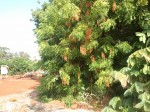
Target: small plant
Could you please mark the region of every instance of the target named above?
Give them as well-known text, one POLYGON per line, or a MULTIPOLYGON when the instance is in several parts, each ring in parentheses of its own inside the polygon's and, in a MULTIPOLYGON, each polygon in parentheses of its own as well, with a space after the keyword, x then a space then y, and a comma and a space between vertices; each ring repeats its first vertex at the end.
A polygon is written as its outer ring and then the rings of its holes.
POLYGON ((48 102, 52 101, 52 98, 50 98, 45 95, 44 95, 40 97, 39 96, 39 101, 43 102, 46 103, 44 102, 48 102))
POLYGON ((67 105, 65 106, 69 107, 76 101, 73 96, 69 95, 67 96, 62 98, 62 101, 67 105))

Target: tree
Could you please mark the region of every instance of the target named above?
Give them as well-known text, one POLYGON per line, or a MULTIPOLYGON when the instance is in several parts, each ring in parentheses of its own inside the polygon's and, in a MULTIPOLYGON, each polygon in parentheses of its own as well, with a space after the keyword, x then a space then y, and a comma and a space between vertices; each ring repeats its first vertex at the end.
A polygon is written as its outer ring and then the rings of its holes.
POLYGON ((6 47, 0 47, 0 58, 1 60, 10 59, 12 56, 11 52, 10 54, 10 49, 6 47))
POLYGON ((41 8, 33 12, 33 16, 36 27, 35 32, 40 49, 40 54, 41 56, 43 69, 45 69, 48 73, 41 83, 41 95, 45 95, 49 97, 62 97, 68 95, 77 95, 84 90, 86 90, 91 93, 97 92, 101 92, 110 87, 112 84, 113 75, 114 71, 119 71, 127 65, 127 60, 130 54, 139 49, 145 46, 142 42, 149 44, 148 42, 150 29, 149 25, 150 21, 150 5, 148 0, 106 0, 51 0, 48 2, 43 4, 41 8), (140 34, 140 42, 137 40, 140 34), (52 94, 54 90, 57 93, 52 94), (147 35, 142 35, 143 32, 147 35), (136 32, 140 32, 136 35, 136 32))
POLYGON ((29 71, 33 71, 31 70, 36 69, 39 67, 36 67, 36 62, 30 60, 29 55, 29 54, 24 52, 14 53, 10 52, 9 48, 4 47, 0 47, 0 66, 3 65, 8 65, 9 67, 9 74, 12 75, 20 74, 20 75, 25 73, 29 71))
POLYGON ((18 53, 19 57, 21 57, 29 59, 30 57, 28 53, 24 52, 20 52, 18 53))
POLYGON ((14 75, 21 75, 27 72, 32 71, 32 66, 31 66, 33 62, 29 59, 24 57, 14 57, 16 58, 11 58, 13 59, 9 60, 9 64, 8 67, 9 65, 9 70, 10 70, 9 74, 14 75))

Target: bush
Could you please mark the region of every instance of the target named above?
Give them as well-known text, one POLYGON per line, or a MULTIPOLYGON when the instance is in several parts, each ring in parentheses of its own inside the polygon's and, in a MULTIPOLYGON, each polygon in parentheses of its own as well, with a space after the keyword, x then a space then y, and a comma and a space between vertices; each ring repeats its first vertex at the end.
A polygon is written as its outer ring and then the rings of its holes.
POLYGON ((1 47, 0 48, 0 65, 7 65, 9 67, 8 71, 9 69, 9 73, 10 75, 23 74, 29 71, 36 70, 40 67, 38 66, 37 61, 32 61, 29 59, 29 55, 27 53, 21 52, 19 54, 15 53, 16 54, 7 51, 8 49, 9 48, 1 47))
POLYGON ((20 57, 16 57, 16 58, 11 59, 8 66, 9 66, 9 73, 12 75, 23 74, 27 72, 32 70, 32 66, 31 65, 32 61, 28 59, 20 57))
POLYGON ((149 112, 150 108, 150 70, 150 47, 146 47, 146 48, 138 50, 130 55, 127 61, 128 63, 128 67, 123 68, 120 72, 120 75, 123 74, 128 76, 128 80, 126 80, 119 78, 122 79, 118 81, 124 81, 124 83, 130 82, 129 83, 129 84, 127 87, 127 88, 122 97, 117 96, 117 97, 112 98, 109 103, 109 107, 105 107, 102 112, 149 112))

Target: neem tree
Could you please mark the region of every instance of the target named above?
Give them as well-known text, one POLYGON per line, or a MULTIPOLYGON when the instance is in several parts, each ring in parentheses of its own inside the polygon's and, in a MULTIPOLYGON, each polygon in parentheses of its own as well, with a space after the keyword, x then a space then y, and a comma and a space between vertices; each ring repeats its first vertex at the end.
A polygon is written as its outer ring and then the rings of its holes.
POLYGON ((44 69, 49 73, 42 81, 40 91, 42 95, 46 95, 50 97, 60 97, 68 95, 76 95, 84 88, 88 90, 88 92, 92 92, 104 90, 105 87, 109 87, 112 82, 113 71, 120 71, 121 68, 127 66, 127 59, 130 54, 139 49, 144 48, 147 41, 150 35, 150 5, 148 0, 49 0, 49 2, 43 4, 41 9, 37 9, 37 10, 33 12, 33 16, 36 26, 35 33, 37 37, 37 41, 39 45, 43 69, 44 69), (52 92, 55 91, 55 94, 52 92))

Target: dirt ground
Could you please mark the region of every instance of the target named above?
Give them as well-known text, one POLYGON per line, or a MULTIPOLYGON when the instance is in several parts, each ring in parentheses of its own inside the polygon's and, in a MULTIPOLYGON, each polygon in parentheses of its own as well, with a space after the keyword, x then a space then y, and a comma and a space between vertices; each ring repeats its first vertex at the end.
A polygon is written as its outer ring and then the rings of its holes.
POLYGON ((36 90, 37 86, 39 86, 40 82, 39 80, 31 78, 32 77, 25 77, 21 78, 15 77, 9 77, 7 78, 0 79, 0 111, 19 112, 46 112, 50 111, 51 112, 101 112, 99 111, 93 111, 94 108, 86 103, 82 102, 78 102, 68 109, 63 102, 57 101, 58 100, 47 103, 38 102, 37 97, 38 99, 36 90))
POLYGON ((0 97, 8 95, 15 94, 28 91, 30 90, 34 90, 39 84, 39 81, 38 80, 34 80, 30 78, 21 78, 7 77, 9 78, 1 79, 0 80, 0 97))

